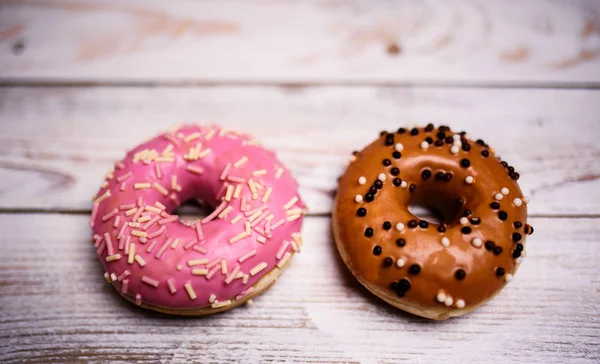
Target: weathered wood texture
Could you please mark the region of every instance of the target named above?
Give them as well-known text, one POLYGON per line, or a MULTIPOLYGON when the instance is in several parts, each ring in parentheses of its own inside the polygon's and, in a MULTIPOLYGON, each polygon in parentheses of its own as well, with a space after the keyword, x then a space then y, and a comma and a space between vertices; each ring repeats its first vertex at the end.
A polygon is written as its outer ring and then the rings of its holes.
POLYGON ((527 362, 546 363, 597 363, 600 359, 600 317, 597 310, 600 297, 600 252, 597 247, 600 228, 596 219, 530 219, 537 232, 528 238, 527 256, 515 279, 489 304, 464 317, 443 322, 431 322, 401 313, 366 292, 349 274, 340 261, 331 240, 330 219, 323 217, 309 217, 304 227, 305 247, 274 287, 256 300, 253 307, 243 307, 227 313, 203 318, 173 318, 144 311, 125 301, 106 283, 89 238, 87 217, 55 214, 1 214, 0 223, 11 228, 3 230, 0 243, 0 362, 15 362, 27 359, 35 361, 103 361, 110 360, 151 362, 172 360, 207 362, 256 362, 281 361, 385 363, 405 361, 422 363, 437 362, 488 363, 527 362))
POLYGON ((252 131, 270 147, 276 149, 282 159, 300 180, 303 195, 312 214, 329 212, 337 177, 343 172, 351 152, 371 142, 382 129, 392 130, 407 123, 445 123, 458 130, 464 129, 477 138, 483 138, 521 173, 520 183, 525 193, 534 199, 529 209, 531 214, 598 214, 600 197, 600 91, 578 90, 458 89, 374 87, 317 87, 297 88, 224 86, 199 88, 0 88, 0 208, 6 210, 17 209, 70 210, 87 211, 91 207, 90 197, 99 187, 102 177, 115 160, 122 158, 124 151, 176 123, 185 122, 217 122, 223 125, 252 131))
POLYGON ((594 0, 462 1, 303 1, 157 1, 104 1, 42 0, 22 1, 3 0, 0 11, 0 77, 6 81, 39 80, 159 82, 340 82, 471 84, 491 83, 500 84, 598 84, 600 80, 600 2, 594 0))

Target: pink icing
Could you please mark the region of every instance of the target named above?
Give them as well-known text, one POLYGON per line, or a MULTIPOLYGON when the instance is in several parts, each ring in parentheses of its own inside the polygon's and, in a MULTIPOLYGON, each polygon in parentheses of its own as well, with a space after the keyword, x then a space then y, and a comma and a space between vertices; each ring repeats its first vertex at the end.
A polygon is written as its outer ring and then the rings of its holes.
POLYGON ((216 127, 183 126, 172 132, 161 135, 135 148, 107 175, 105 185, 96 195, 90 222, 94 233, 93 242, 106 271, 105 277, 118 277, 113 286, 136 301, 174 309, 198 308, 211 305, 209 297, 217 298, 213 303, 238 300, 250 293, 253 285, 276 266, 295 245, 291 243, 298 235, 302 222, 301 210, 306 208, 298 194, 298 184, 273 153, 259 146, 249 135, 216 127), (226 216, 216 216, 210 221, 206 218, 189 226, 170 214, 180 203, 191 199, 197 199, 216 209, 212 216, 227 211, 226 216), (246 229, 246 223, 250 224, 250 234, 239 236, 246 229), (260 186, 253 186, 257 194, 253 196, 250 179, 260 186), (222 273, 221 260, 225 261, 227 273, 222 273), (231 276, 237 271, 242 274, 241 279, 231 276), (252 275, 253 268, 257 270, 266 264, 265 268, 252 275), (130 250, 136 252, 131 254, 133 262, 128 262, 130 250), (239 185, 239 196, 234 194, 237 185, 239 185), (240 241, 229 242, 237 235, 240 241), (129 227, 139 221, 139 227, 129 227), (157 211, 163 204, 165 211, 157 211), (188 293, 187 282, 193 293, 188 293), (176 175, 176 184, 171 180, 176 175))

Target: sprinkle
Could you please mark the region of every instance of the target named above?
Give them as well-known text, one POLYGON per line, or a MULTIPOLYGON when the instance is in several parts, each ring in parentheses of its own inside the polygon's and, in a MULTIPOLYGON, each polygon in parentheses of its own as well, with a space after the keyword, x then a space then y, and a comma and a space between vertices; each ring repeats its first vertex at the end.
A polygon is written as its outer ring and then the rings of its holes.
MULTIPOLYGON (((209 280, 219 271, 220 267, 218 266, 214 266, 205 277, 208 281, 209 280)), ((209 269, 211 269, 208 266, 206 267, 209 269)))
POLYGON ((139 228, 141 226, 139 222, 129 222, 128 225, 130 227, 139 228))
POLYGON ((144 189, 148 189, 152 186, 151 185, 150 183, 136 183, 134 184, 134 188, 135 190, 144 189))
POLYGON ((208 251, 204 248, 200 246, 195 245, 192 249, 193 250, 197 252, 202 254, 206 254, 207 252, 208 251))
POLYGON ((137 295, 136 293, 135 300, 137 305, 141 305, 142 301, 141 295, 138 293, 137 295))
POLYGON ((133 264, 134 259, 135 255, 136 245, 134 244, 130 244, 128 254, 128 262, 129 264, 133 264))
POLYGON ((194 266, 199 265, 203 265, 207 264, 209 260, 207 259, 196 259, 192 260, 188 260, 187 264, 191 267, 194 266))
POLYGON ((279 179, 284 172, 285 170, 283 168, 279 168, 276 172, 275 177, 277 179, 279 179))
POLYGON ((237 186, 236 184, 235 190, 233 194, 233 198, 239 198, 242 188, 242 187, 239 183, 237 186))
POLYGON ((119 210, 123 211, 124 210, 128 210, 135 209, 136 205, 134 204, 128 204, 124 205, 120 205, 119 207, 119 210))
POLYGON ((522 205, 523 201, 519 198, 516 198, 513 200, 513 204, 518 207, 522 205))
POLYGON ((246 197, 245 195, 243 196, 242 197, 240 201, 240 211, 243 212, 246 210, 246 197))
POLYGON ((287 210, 291 208, 292 206, 298 202, 298 197, 296 196, 294 196, 283 206, 284 210, 287 210))
POLYGON ((153 165, 155 166, 155 174, 157 179, 162 179, 162 173, 161 169, 160 164, 156 163, 158 164, 153 165))
POLYGON ((512 281, 513 277, 513 275, 511 274, 506 274, 505 277, 505 281, 508 282, 512 281))
POLYGON ((441 243, 444 247, 448 247, 450 245, 450 241, 448 237, 442 237, 441 242, 441 243))
POLYGON ((117 182, 120 183, 126 180, 132 176, 133 175, 131 171, 121 176, 117 177, 117 182))
POLYGON ((132 236, 141 237, 146 237, 148 236, 147 232, 136 230, 132 230, 131 233, 132 236))
POLYGON ((143 205, 143 201, 142 197, 138 197, 137 200, 137 206, 140 207, 143 205))
POLYGON ((472 184, 474 182, 474 178, 472 176, 469 176, 465 177, 465 183, 470 184, 472 184))
POLYGON ((262 170, 257 170, 252 173, 253 176, 263 176, 267 174, 267 171, 264 169, 260 169, 262 170))
POLYGON ((212 303, 216 300, 216 296, 215 294, 211 294, 209 297, 209 302, 212 303))
POLYGON ((222 274, 227 274, 228 269, 227 268, 227 261, 224 259, 222 259, 220 263, 221 265, 221 270, 222 274))
POLYGON ((218 218, 223 219, 225 219, 230 211, 233 209, 232 206, 227 206, 218 216, 218 218))
POLYGON ((420 146, 423 150, 427 150, 429 147, 429 143, 426 141, 422 141, 424 142, 421 142, 420 146))
POLYGON ((257 192, 255 182, 250 178, 247 183, 253 195, 254 194, 257 192))
POLYGON ((170 249, 176 249, 176 248, 178 245, 180 241, 180 239, 176 238, 172 243, 170 247, 172 248, 170 249))
POLYGON ((437 295, 437 297, 436 297, 438 301, 438 302, 443 303, 446 301, 447 297, 444 293, 440 291, 437 295))
POLYGON ((141 280, 142 282, 154 287, 158 287, 159 283, 160 282, 156 280, 146 276, 142 276, 141 280))
POLYGON ((285 219, 281 218, 283 219, 281 219, 273 224, 271 227, 271 230, 274 230, 280 226, 285 223, 285 219))
POLYGON ((121 228, 117 236, 117 239, 121 239, 124 235, 126 230, 127 230, 128 225, 127 224, 123 224, 121 227, 121 228))
POLYGON ((106 246, 108 255, 113 255, 114 253, 114 251, 112 241, 109 233, 105 233, 104 236, 104 241, 106 242, 106 246))
POLYGON ((402 181, 400 187, 402 188, 406 188, 408 185, 406 181, 402 181))
POLYGON ((152 239, 157 237, 163 234, 166 230, 167 229, 166 226, 162 226, 160 229, 154 232, 147 235, 148 240, 149 239, 152 239))
POLYGON ((481 239, 477 237, 472 239, 472 244, 473 246, 478 248, 482 246, 482 239, 481 239))
POLYGON ((242 165, 248 161, 248 158, 245 156, 244 156, 236 162, 233 164, 234 168, 238 168, 242 166, 242 165))
POLYGON ((251 221, 258 217, 262 212, 262 210, 266 209, 267 207, 267 205, 263 205, 263 206, 256 208, 252 210, 247 211, 243 214, 247 217, 250 217, 251 221))
POLYGON ((208 274, 208 269, 204 268, 194 268, 196 269, 192 269, 192 275, 204 275, 204 276, 208 274))
POLYGON ((494 199, 499 201, 503 199, 503 194, 499 193, 498 193, 494 195, 494 199))
POLYGON ((106 257, 106 261, 109 262, 116 261, 114 260, 119 260, 121 258, 121 254, 117 254, 119 253, 111 255, 110 255, 106 257))
POLYGON ((466 217, 461 217, 460 220, 460 224, 465 225, 467 225, 469 223, 469 219, 466 217))
POLYGON ((208 155, 210 152, 211 154, 211 149, 209 148, 206 149, 197 154, 197 158, 201 159, 208 155))
POLYGON ((157 182, 154 182, 152 186, 159 192, 164 196, 166 196, 169 194, 168 190, 163 187, 162 185, 157 182))
POLYGON ((130 247, 131 243, 131 237, 132 236, 128 235, 127 236, 125 239, 121 239, 122 242, 124 240, 124 252, 125 254, 129 254, 130 247))
POLYGON ((253 276, 254 276, 267 267, 267 263, 265 262, 261 262, 261 263, 257 265, 250 270, 250 274, 253 276))
POLYGON ((363 200, 363 196, 359 194, 358 193, 355 197, 355 202, 357 203, 361 203, 363 200))
POLYGON ((174 162, 174 158, 170 157, 157 157, 155 160, 155 162, 160 163, 167 162, 165 163, 170 163, 174 162))
POLYGON ((225 197, 225 201, 230 202, 233 194, 233 189, 234 189, 233 185, 228 185, 225 197))
POLYGON ((107 198, 111 196, 111 194, 109 190, 107 190, 104 194, 94 200, 93 202, 99 205, 99 204, 107 198))
POLYGON ((522 198, 523 202, 526 202, 524 203, 528 204, 532 201, 531 200, 529 197, 525 196, 522 198))
POLYGON ((449 307, 450 306, 453 304, 453 300, 452 297, 447 297, 445 301, 444 300, 445 305, 449 307))
POLYGON ((242 214, 238 214, 237 216, 230 221, 231 225, 234 225, 241 220, 243 216, 242 214))
POLYGON ((284 240, 281 245, 276 254, 276 258, 280 260, 284 253, 286 251, 290 244, 289 241, 285 240, 284 240))
POLYGON ((176 215, 174 215, 168 218, 162 219, 158 221, 158 224, 162 226, 163 225, 174 222, 178 220, 178 216, 176 215))
POLYGON ((380 173, 378 176, 378 179, 382 181, 382 182, 386 181, 387 178, 385 174, 384 173, 380 173))
POLYGON ((508 195, 510 191, 509 190, 508 188, 504 187, 502 188, 501 189, 501 193, 504 195, 508 195))
POLYGON ((113 217, 118 214, 119 210, 117 208, 113 209, 113 210, 102 217, 102 221, 105 222, 113 217))
POLYGON ((151 217, 149 215, 143 216, 137 219, 139 220, 137 222, 139 226, 139 223, 147 222, 147 221, 151 220, 151 217))
POLYGON ((269 211, 265 211, 258 217, 253 221, 252 221, 250 226, 253 227, 257 225, 269 215, 270 213, 269 211))
POLYGON ((399 222, 398 222, 395 227, 397 231, 403 231, 405 229, 405 225, 403 223, 399 222))
POLYGON ((105 272, 104 274, 104 278, 108 281, 106 282, 111 282, 111 280, 110 276, 108 272, 105 272))
POLYGON ((272 187, 267 187, 266 191, 261 200, 261 202, 266 203, 267 203, 271 195, 272 191, 272 187))
MULTIPOLYGON (((186 170, 190 172, 195 174, 200 175, 203 173, 203 169, 199 167, 196 167, 191 165, 187 165, 186 168, 186 170)), ((174 190, 177 188, 173 188, 174 190)))
POLYGON ((202 224, 205 224, 211 221, 215 218, 224 210, 227 205, 227 204, 224 200, 212 213, 201 220, 202 224))
POLYGON ((177 293, 175 292, 177 291, 176 289, 171 278, 170 277, 167 281, 167 285, 171 294, 177 293))
POLYGON ((227 301, 220 302, 216 302, 212 303, 211 307, 214 308, 218 308, 230 305, 231 304, 231 300, 227 300, 227 301))
POLYGON ((155 216, 153 219, 149 220, 146 224, 142 226, 142 229, 146 231, 147 230, 157 222, 160 220, 160 216, 155 216))
POLYGON ((404 267, 405 263, 406 265, 406 260, 402 258, 399 258, 398 260, 397 258, 396 265, 399 269, 400 268, 404 267))
POLYGON ((231 168, 231 163, 227 163, 227 164, 224 168, 220 176, 220 180, 224 181, 230 168, 231 168))
POLYGON ((207 140, 207 141, 211 139, 215 135, 216 131, 214 129, 210 129, 212 130, 209 130, 205 136, 205 140, 207 140))
POLYGON ((122 281, 130 275, 132 273, 128 270, 124 270, 122 274, 118 276, 117 280, 120 281, 122 281))
POLYGON ((298 247, 301 247, 303 245, 302 236, 300 233, 293 233, 292 236, 293 241, 297 244, 298 247))
POLYGON ((159 214, 163 211, 162 210, 156 207, 152 206, 145 206, 145 208, 143 208, 147 211, 153 212, 159 214))
POLYGON ((460 152, 460 147, 457 145, 453 145, 450 149, 451 153, 454 154, 458 154, 459 150, 460 152))
POLYGON ((199 138, 201 134, 199 132, 195 132, 185 137, 184 140, 187 144, 188 143, 199 138))
POLYGON ((171 243, 171 239, 167 239, 165 242, 158 251, 155 256, 156 259, 160 259, 164 254, 171 243))
MULTIPOLYGON (((244 275, 242 279, 242 283, 245 284, 247 284, 249 277, 248 275, 244 275)), ((249 301, 251 301, 250 299, 249 301)))
POLYGON ((195 300, 197 296, 196 295, 190 283, 188 282, 184 284, 184 287, 187 293, 191 300, 195 300))
POLYGON ((256 255, 256 250, 252 250, 238 259, 238 262, 241 263, 242 263, 252 257, 256 255))
POLYGON ((292 255, 290 252, 286 252, 283 256, 279 261, 277 264, 277 267, 282 268, 287 262, 291 256, 292 255))
MULTIPOLYGON (((236 265, 233 269, 231 273, 226 277, 225 282, 226 284, 230 284, 236 277, 237 275, 240 270, 240 266, 238 265, 236 265)), ((222 273, 225 274, 226 274, 226 272, 222 273)))
POLYGON ((126 294, 128 290, 128 284, 129 280, 128 279, 124 279, 126 280, 123 280, 123 282, 121 290, 122 293, 126 294))
POLYGON ((199 222, 198 221, 195 225, 195 228, 198 240, 201 241, 205 240, 204 239, 203 231, 199 222))
POLYGON ((156 246, 158 242, 157 240, 153 240, 149 245, 146 250, 147 253, 152 253, 152 252, 156 246))
POLYGON ((146 261, 138 254, 136 254, 134 260, 142 267, 146 265, 146 261))
POLYGON ((359 185, 363 185, 366 184, 367 181, 365 177, 364 176, 360 176, 362 177, 359 177, 358 181, 359 185))
POLYGON ((301 214, 297 214, 295 215, 291 215, 286 218, 287 221, 290 222, 294 221, 300 218, 301 218, 302 215, 301 214))
POLYGON ((258 242, 264 244, 266 243, 266 238, 263 236, 258 236, 257 239, 258 242))
POLYGON ((463 308, 465 307, 465 303, 464 300, 460 299, 456 301, 456 306, 459 308, 463 308))

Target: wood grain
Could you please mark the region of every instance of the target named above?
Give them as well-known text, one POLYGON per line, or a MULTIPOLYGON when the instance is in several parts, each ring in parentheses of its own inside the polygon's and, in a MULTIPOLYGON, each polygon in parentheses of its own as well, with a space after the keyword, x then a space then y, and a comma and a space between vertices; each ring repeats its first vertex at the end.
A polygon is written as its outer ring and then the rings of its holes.
POLYGON ((56 214, 0 214, 0 222, 4 227, 0 242, 0 359, 4 363, 27 361, 37 362, 100 361, 154 362, 171 360, 221 363, 230 362, 340 362, 385 363, 402 361, 424 363, 436 362, 491 363, 521 362, 534 363, 597 363, 600 359, 600 318, 597 307, 600 299, 600 251, 597 246, 600 229, 596 219, 531 219, 537 231, 528 238, 527 256, 515 279, 489 304, 464 317, 443 322, 431 322, 399 312, 370 295, 352 278, 340 262, 331 240, 330 219, 323 217, 308 218, 303 229, 305 244, 303 251, 272 289, 256 299, 253 307, 243 307, 227 313, 201 318, 170 317, 145 311, 125 301, 106 283, 89 239, 88 217, 56 214))
POLYGON ((96 192, 105 173, 114 162, 122 158, 124 151, 174 124, 183 122, 216 123, 253 132, 269 147, 274 148, 300 181, 302 195, 308 203, 311 214, 329 214, 337 177, 343 172, 352 150, 360 149, 375 138, 381 129, 394 130, 399 126, 412 123, 445 123, 457 130, 467 130, 474 138, 482 138, 521 173, 520 184, 525 194, 533 198, 529 213, 536 215, 592 215, 600 213, 600 146, 597 139, 600 134, 600 91, 576 90, 471 89, 379 87, 220 87, 109 88, 31 87, 0 88, 0 208, 5 211, 32 210, 88 211, 91 207, 90 196, 96 192))
POLYGON ((449 2, 440 0, 414 1, 267 1, 164 1, 155 0, 119 1, 30 0, 26 1, 3 0, 0 15, 0 78, 7 82, 39 81, 97 82, 254 83, 334 83, 511 84, 597 85, 600 81, 600 2, 591 0, 553 1, 549 0, 507 1, 466 0, 449 2))

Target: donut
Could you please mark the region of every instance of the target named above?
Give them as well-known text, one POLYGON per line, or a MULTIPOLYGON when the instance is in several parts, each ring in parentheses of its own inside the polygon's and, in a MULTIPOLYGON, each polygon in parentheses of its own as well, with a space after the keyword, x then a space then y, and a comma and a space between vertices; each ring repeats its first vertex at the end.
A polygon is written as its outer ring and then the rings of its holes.
POLYGON ((494 151, 482 140, 472 141, 465 132, 453 133, 447 125, 436 128, 430 124, 423 128, 400 128, 394 132, 382 132, 379 138, 359 152, 354 152, 345 172, 340 178, 333 209, 332 227, 337 248, 345 264, 361 284, 374 294, 395 307, 416 315, 437 320, 441 320, 466 314, 494 297, 513 277, 525 254, 525 236, 533 232, 533 227, 527 224, 527 205, 529 198, 523 196, 518 184, 519 175, 514 168, 495 156, 494 151), (426 206, 440 221, 433 222, 416 217, 408 210, 411 205, 426 206))
POLYGON ((124 298, 145 308, 176 315, 204 315, 232 309, 260 294, 276 280, 302 244, 300 232, 305 206, 299 195, 297 182, 272 152, 264 148, 248 134, 215 126, 183 125, 156 137, 134 148, 108 172, 99 192, 94 196, 90 225, 93 231, 92 241, 105 271, 104 276, 124 298), (194 199, 213 210, 210 214, 197 221, 182 221, 173 211, 183 203, 194 199))

